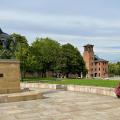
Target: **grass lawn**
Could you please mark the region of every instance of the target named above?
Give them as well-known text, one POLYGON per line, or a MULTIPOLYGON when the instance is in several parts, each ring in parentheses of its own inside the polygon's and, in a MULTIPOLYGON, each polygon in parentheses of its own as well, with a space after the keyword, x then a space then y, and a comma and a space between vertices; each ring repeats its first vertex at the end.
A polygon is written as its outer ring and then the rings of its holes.
POLYGON ((57 84, 61 84, 68 85, 66 84, 73 85, 78 85, 93 86, 108 87, 112 87, 113 88, 117 86, 117 85, 120 81, 120 80, 103 80, 97 79, 99 80, 93 79, 64 79, 50 78, 28 78, 24 79, 24 81, 29 82, 40 82, 44 83, 57 84))

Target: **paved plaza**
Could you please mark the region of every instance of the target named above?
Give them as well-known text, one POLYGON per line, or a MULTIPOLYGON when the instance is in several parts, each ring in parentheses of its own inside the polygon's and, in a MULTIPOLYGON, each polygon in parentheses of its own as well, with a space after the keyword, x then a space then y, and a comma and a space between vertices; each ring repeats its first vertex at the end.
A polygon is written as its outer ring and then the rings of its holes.
POLYGON ((45 98, 43 99, 28 101, 17 102, 9 103, 1 103, 0 106, 0 120, 120 120, 120 99, 118 99, 114 97, 98 95, 94 94, 82 93, 78 92, 64 91, 56 90, 58 91, 53 90, 41 89, 40 92, 41 90, 44 94, 45 98))

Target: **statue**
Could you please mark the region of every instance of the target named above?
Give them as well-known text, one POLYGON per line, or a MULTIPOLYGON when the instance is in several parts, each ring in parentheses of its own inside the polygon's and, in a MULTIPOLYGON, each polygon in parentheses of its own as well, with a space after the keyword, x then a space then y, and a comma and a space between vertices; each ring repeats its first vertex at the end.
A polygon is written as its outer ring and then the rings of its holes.
POLYGON ((3 32, 0 27, 0 58, 7 59, 7 58, 10 59, 15 50, 17 44, 15 38, 14 39, 11 35, 7 35, 9 34, 3 32))

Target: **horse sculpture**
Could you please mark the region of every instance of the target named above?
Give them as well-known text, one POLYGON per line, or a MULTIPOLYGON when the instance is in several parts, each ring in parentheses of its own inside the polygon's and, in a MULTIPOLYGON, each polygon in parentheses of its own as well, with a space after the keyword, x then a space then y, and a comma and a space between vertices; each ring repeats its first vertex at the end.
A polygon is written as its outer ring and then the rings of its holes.
MULTIPOLYGON (((17 44, 15 39, 11 36, 6 33, 4 33, 0 28, 0 40, 1 52, 2 50, 1 54, 4 54, 7 50, 7 53, 9 50, 9 53, 13 53, 15 51, 16 45, 17 44)), ((0 57, 1 56, 3 55, 0 55, 0 57)))

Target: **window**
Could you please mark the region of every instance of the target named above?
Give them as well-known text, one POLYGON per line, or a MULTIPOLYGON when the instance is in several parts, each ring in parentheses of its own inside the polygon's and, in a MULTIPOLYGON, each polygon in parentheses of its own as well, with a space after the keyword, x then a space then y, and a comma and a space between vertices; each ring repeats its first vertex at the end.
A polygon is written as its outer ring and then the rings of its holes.
POLYGON ((99 70, 100 72, 100 67, 99 70))
POLYGON ((0 73, 0 77, 3 77, 3 75, 4 74, 0 73))
POLYGON ((99 76, 100 78, 100 74, 99 72, 99 76))
POLYGON ((97 77, 97 73, 95 73, 94 76, 97 77))

